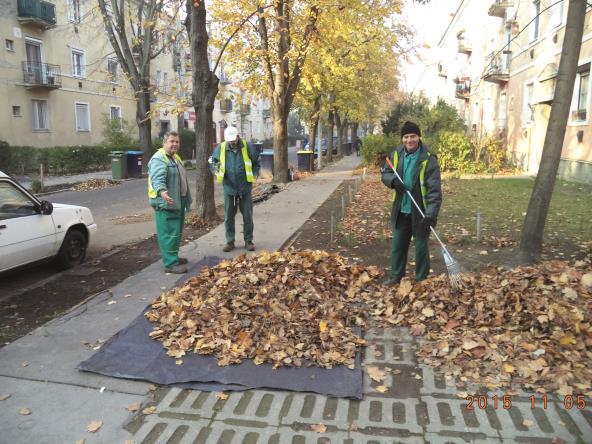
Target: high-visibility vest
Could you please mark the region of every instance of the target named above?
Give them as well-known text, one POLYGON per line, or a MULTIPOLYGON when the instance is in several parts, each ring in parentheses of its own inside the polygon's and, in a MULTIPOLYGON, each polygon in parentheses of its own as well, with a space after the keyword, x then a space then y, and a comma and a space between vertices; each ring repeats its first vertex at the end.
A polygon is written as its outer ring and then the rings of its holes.
MULTIPOLYGON (((148 194, 149 198, 156 198, 157 196, 157 192, 153 189, 150 177, 148 174, 148 194)), ((162 154, 167 165, 167 167, 170 162, 169 156, 166 153, 165 149, 161 147, 157 152, 162 154)), ((175 152, 174 157, 176 161, 182 163, 182 160, 180 156, 176 153, 175 152)))
MULTIPOLYGON (((242 144, 241 151, 244 162, 247 182, 254 182, 254 177, 252 169, 252 163, 249 157, 248 153, 247 144, 245 140, 241 140, 242 144)), ((220 160, 218 168, 216 172, 217 181, 220 185, 222 183, 225 174, 225 170, 226 150, 227 142, 222 142, 220 152, 220 160)))
MULTIPOLYGON (((431 154, 428 150, 427 154, 428 158, 421 162, 420 166, 420 170, 419 177, 421 194, 424 207, 424 209, 427 207, 426 198, 427 191, 425 185, 425 172, 427 167, 427 163, 431 154)), ((394 171, 396 171, 398 166, 398 152, 396 149, 393 154, 393 161, 394 171)), ((393 194, 393 198, 392 199, 394 203, 397 194, 396 189, 393 194)))

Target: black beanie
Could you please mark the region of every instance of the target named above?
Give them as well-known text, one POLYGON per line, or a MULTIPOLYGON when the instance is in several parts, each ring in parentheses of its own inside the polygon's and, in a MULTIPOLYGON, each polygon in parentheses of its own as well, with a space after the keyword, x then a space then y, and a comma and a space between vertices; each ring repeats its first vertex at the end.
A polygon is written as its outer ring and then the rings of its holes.
POLYGON ((415 134, 421 137, 421 133, 420 129, 418 125, 410 121, 406 121, 403 125, 401 129, 401 137, 402 139, 404 135, 409 134, 415 134))

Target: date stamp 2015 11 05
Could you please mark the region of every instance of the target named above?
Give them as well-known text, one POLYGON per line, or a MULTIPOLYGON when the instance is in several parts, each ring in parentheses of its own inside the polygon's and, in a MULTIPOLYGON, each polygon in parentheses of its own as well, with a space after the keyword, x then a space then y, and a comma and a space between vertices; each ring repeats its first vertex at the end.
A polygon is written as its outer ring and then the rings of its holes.
MULTIPOLYGON (((500 408, 508 410, 512 408, 512 395, 506 395, 500 396, 494 395, 490 397, 483 394, 476 394, 474 395, 469 395, 465 398, 468 402, 465 408, 469 411, 476 409, 485 410, 489 406, 496 410, 500 408)), ((563 407, 567 410, 575 409, 584 410, 586 407, 586 399, 584 395, 565 395, 562 400, 563 407)), ((548 409, 549 399, 547 394, 544 394, 538 398, 534 395, 529 397, 531 409, 539 408, 548 409)))

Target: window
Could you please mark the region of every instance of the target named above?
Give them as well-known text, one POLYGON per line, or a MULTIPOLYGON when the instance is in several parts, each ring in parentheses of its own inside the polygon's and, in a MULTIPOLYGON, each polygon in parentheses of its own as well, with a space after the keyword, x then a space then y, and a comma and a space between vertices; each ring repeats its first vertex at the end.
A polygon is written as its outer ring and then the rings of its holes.
POLYGON ((162 77, 162 74, 160 70, 157 70, 156 75, 155 83, 155 87, 157 90, 160 86, 161 81, 162 77))
POLYGON ((165 72, 163 74, 163 91, 165 94, 168 93, 168 74, 169 73, 165 72))
POLYGON ((75 102, 76 131, 81 132, 90 132, 90 116, 89 107, 88 103, 75 102))
POLYGON ((12 106, 12 116, 15 117, 20 117, 22 116, 21 111, 21 107, 19 106, 12 106))
POLYGON ((119 66, 118 61, 115 59, 108 59, 107 62, 108 66, 107 67, 109 81, 114 83, 118 82, 119 78, 118 79, 119 66))
POLYGON ((72 76, 77 77, 84 77, 85 73, 85 59, 84 52, 79 50, 72 49, 72 76))
POLYGON ((110 108, 110 119, 111 121, 115 121, 117 122, 113 122, 113 128, 120 131, 122 130, 122 123, 121 106, 111 105, 110 108))
POLYGON ((36 210, 35 203, 13 185, 6 181, 0 181, 0 220, 5 220, 14 218, 30 216, 38 214, 36 210))
POLYGON ((10 39, 6 39, 5 42, 5 46, 6 50, 13 52, 14 52, 14 41, 10 39))
POLYGON ((46 131, 49 129, 48 120, 47 100, 32 100, 32 126, 33 130, 42 131, 46 131))
POLYGON ((68 17, 71 22, 77 23, 81 23, 82 16, 81 11, 81 0, 68 0, 68 17))
POLYGON ((555 28, 561 25, 563 20, 563 5, 564 1, 562 0, 558 1, 555 5, 551 7, 550 12, 550 26, 551 28, 555 28))
POLYGON ((529 26, 529 44, 537 40, 539 36, 540 10, 540 0, 534 0, 531 5, 531 19, 532 21, 529 26))
POLYGON ((524 91, 523 113, 522 117, 523 125, 532 123, 534 119, 533 93, 534 83, 530 83, 525 86, 524 91))
POLYGON ((590 62, 584 65, 579 67, 576 78, 574 88, 574 95, 572 102, 571 121, 580 122, 585 122, 587 119, 587 112, 589 99, 590 62))

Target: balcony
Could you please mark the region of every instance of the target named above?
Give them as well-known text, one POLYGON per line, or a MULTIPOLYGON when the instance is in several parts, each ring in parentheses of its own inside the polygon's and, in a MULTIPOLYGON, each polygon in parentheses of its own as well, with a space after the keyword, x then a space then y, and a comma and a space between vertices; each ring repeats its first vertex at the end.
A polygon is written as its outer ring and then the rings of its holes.
POLYGON ((511 0, 495 0, 488 10, 488 15, 497 17, 504 18, 507 9, 514 6, 514 2, 511 0))
POLYGON ((487 57, 488 61, 484 76, 484 80, 490 82, 502 85, 508 82, 510 76, 509 69, 510 54, 502 52, 494 52, 487 57))
POLYGON ((468 100, 470 99, 471 82, 470 78, 456 78, 455 81, 456 88, 455 91, 455 97, 459 99, 468 100))
POLYGON ((233 108, 232 104, 232 100, 229 99, 219 100, 220 104, 220 111, 223 113, 227 113, 231 112, 233 108))
POLYGON ((251 108, 250 104, 241 104, 240 107, 240 114, 242 115, 246 115, 250 114, 251 108))
POLYGON ((458 52, 461 53, 469 55, 472 53, 472 46, 470 42, 465 38, 459 38, 458 41, 458 52))
POLYGON ((52 65, 44 63, 23 61, 22 65, 25 87, 30 89, 35 88, 56 89, 61 88, 62 85, 61 70, 59 65, 52 65))
POLYGON ((228 85, 232 83, 230 78, 227 74, 226 72, 222 71, 220 73, 220 84, 223 85, 228 85))
POLYGON ((52 28, 56 26, 55 4, 38 0, 18 0, 17 4, 18 8, 18 21, 22 24, 30 24, 44 30, 52 28))

